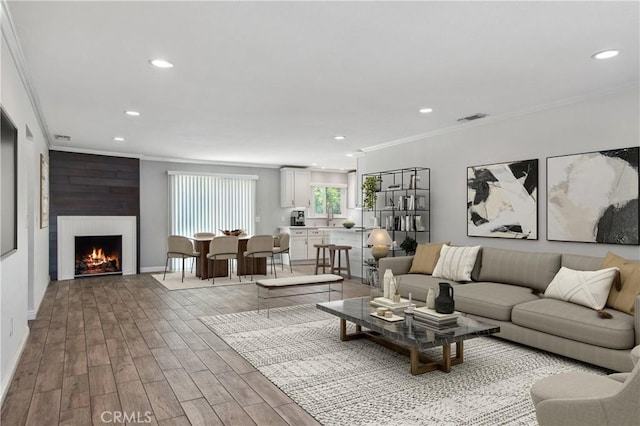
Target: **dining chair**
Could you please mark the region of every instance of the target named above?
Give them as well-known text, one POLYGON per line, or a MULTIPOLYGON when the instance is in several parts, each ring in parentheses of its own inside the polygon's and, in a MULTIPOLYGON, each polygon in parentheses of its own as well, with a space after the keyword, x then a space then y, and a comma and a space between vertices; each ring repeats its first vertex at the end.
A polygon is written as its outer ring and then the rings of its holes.
POLYGON ((253 272, 256 268, 255 259, 260 258, 271 258, 271 267, 275 277, 277 278, 276 270, 273 261, 274 254, 273 249, 274 239, 272 235, 257 235, 250 237, 247 243, 247 249, 243 254, 246 263, 246 258, 250 258, 252 260, 251 281, 253 281, 253 272))
MULTIPOLYGON (((238 246, 239 242, 237 236, 219 236, 213 238, 209 246, 209 252, 207 256, 209 263, 213 262, 213 268, 212 281, 215 285, 216 267, 217 260, 227 260, 229 264, 228 266, 229 270, 229 278, 231 278, 231 266, 229 260, 238 258, 238 246)), ((241 278, 239 274, 238 278, 241 283, 241 278)))
POLYGON ((284 259, 284 254, 287 254, 289 257, 290 270, 292 274, 292 266, 289 248, 290 248, 290 234, 286 233, 280 233, 277 237, 279 243, 278 246, 274 247, 273 248, 274 255, 280 255, 281 267, 283 271, 284 259))
POLYGON ((163 278, 163 280, 165 279, 169 261, 170 258, 182 258, 182 277, 181 282, 184 282, 185 260, 187 258, 193 258, 192 269, 193 271, 193 264, 195 260, 200 254, 199 252, 195 251, 192 241, 187 237, 175 235, 168 236, 168 243, 167 256, 163 278))

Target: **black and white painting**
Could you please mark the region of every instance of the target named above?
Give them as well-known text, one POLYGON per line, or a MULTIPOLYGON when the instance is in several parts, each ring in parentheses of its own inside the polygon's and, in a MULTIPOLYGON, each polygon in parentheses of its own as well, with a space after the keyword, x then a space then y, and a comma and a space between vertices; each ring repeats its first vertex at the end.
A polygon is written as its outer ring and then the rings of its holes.
POLYGON ((468 167, 467 172, 467 190, 468 194, 467 205, 467 236, 474 236, 537 240, 537 225, 538 159, 520 161, 478 166, 468 167))
POLYGON ((639 241, 638 211, 639 207, 639 172, 638 174, 640 147, 627 148, 547 158, 547 240, 637 245, 639 241))

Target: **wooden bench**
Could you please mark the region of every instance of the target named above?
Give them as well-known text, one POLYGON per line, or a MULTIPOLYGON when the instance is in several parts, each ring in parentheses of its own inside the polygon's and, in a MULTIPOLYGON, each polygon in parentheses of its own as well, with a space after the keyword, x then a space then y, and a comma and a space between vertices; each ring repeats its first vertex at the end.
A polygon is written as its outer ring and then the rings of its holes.
POLYGON ((258 314, 260 310, 261 299, 266 300, 267 310, 267 316, 269 319, 269 299, 274 298, 286 297, 326 292, 329 293, 329 302, 331 299, 331 291, 341 292, 341 297, 343 297, 343 283, 344 279, 342 276, 333 274, 320 274, 318 275, 309 275, 283 278, 263 279, 256 282, 258 302, 258 314), (270 291, 280 289, 296 287, 311 286, 317 286, 320 285, 325 285, 329 288, 323 291, 316 291, 309 293, 300 293, 272 296, 270 291), (330 284, 338 284, 338 282, 341 286, 340 290, 332 289, 330 284), (266 290, 266 296, 261 294, 261 289, 266 290))

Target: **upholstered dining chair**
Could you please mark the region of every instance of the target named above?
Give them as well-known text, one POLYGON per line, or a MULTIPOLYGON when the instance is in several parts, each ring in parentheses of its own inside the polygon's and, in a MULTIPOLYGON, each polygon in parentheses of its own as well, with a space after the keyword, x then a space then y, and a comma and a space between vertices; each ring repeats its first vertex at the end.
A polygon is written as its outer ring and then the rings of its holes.
MULTIPOLYGON (((215 284, 216 266, 217 260, 226 260, 237 259, 239 241, 237 236, 219 236, 213 238, 209 245, 209 252, 207 256, 209 263, 213 262, 212 282, 215 284)), ((229 278, 231 278, 231 267, 230 262, 228 262, 229 278)), ((239 274, 238 277, 241 283, 241 278, 239 274)))
POLYGON ((283 271, 284 259, 284 254, 287 254, 289 257, 289 261, 291 273, 292 273, 292 267, 290 253, 289 249, 290 243, 290 234, 286 233, 282 233, 278 235, 277 239, 279 243, 277 247, 273 247, 273 251, 274 255, 280 255, 281 267, 283 271))
POLYGON ((276 270, 274 266, 273 259, 274 254, 273 249, 274 239, 272 235, 253 235, 247 242, 247 249, 244 253, 245 263, 247 258, 251 259, 252 263, 251 277, 251 281, 253 281, 253 272, 255 269, 255 259, 260 258, 271 258, 271 267, 274 274, 277 278, 276 270))
MULTIPOLYGON (((182 277, 181 282, 184 282, 185 260, 187 258, 192 258, 195 263, 195 259, 201 254, 195 250, 192 241, 187 237, 175 235, 168 236, 168 243, 167 256, 163 278, 163 280, 165 279, 169 261, 170 258, 182 258, 182 277)), ((193 262, 192 264, 192 270, 193 268, 193 262)))
POLYGON ((607 376, 603 376, 581 372, 570 372, 558 374, 540 380, 531 387, 531 396, 535 407, 537 420, 541 426, 554 425, 597 425, 636 426, 640 424, 640 361, 640 345, 634 348, 631 352, 632 359, 635 365, 631 373, 617 373, 607 376))

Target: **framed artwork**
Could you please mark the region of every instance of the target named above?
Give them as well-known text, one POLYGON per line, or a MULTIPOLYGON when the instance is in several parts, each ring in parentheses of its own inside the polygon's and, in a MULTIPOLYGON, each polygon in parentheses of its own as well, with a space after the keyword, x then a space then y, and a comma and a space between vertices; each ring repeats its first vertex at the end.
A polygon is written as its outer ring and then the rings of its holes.
POLYGON ((537 210, 538 180, 538 159, 527 160, 469 167, 467 169, 467 236, 537 240, 538 236, 537 228, 538 220, 537 210))
POLYGON ((49 221, 49 167, 48 162, 46 157, 41 152, 40 157, 40 229, 48 227, 49 221))
POLYGON ((638 172, 640 147, 632 147, 547 158, 547 239, 553 241, 564 241, 635 245, 639 245, 639 200, 638 196, 639 176, 638 172))

